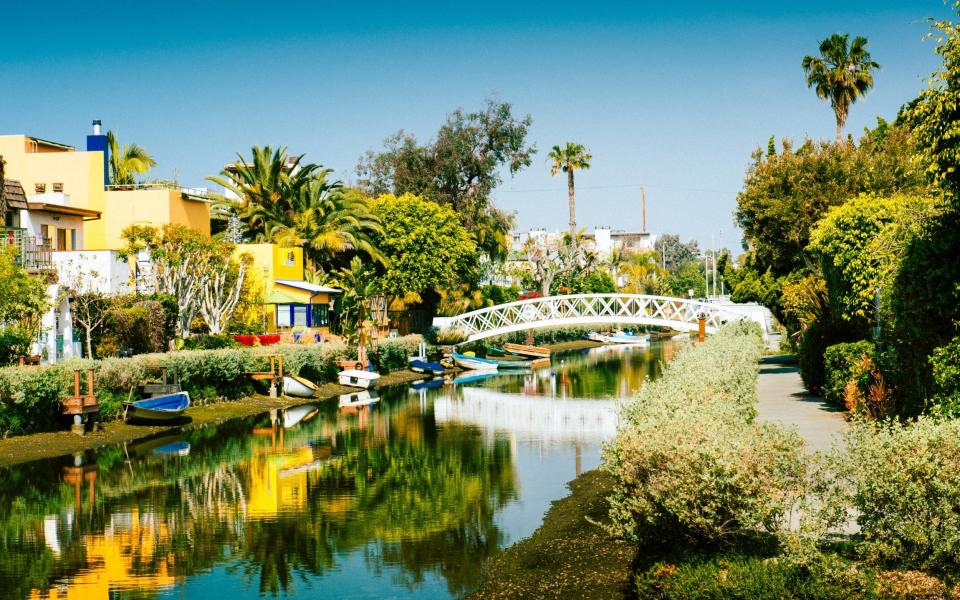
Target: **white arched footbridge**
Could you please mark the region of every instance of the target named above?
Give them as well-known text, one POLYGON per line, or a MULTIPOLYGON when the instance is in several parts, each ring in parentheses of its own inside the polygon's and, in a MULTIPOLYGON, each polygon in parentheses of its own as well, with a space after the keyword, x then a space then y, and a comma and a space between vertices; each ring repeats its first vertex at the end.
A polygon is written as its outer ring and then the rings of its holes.
POLYGON ((432 324, 442 330, 460 330, 469 342, 524 330, 562 326, 613 325, 644 325, 668 327, 678 331, 698 331, 700 314, 705 318, 706 332, 712 334, 724 323, 746 319, 754 320, 760 325, 766 338, 768 333, 766 319, 728 305, 673 297, 627 294, 578 294, 536 298, 488 307, 452 317, 437 317, 432 324))

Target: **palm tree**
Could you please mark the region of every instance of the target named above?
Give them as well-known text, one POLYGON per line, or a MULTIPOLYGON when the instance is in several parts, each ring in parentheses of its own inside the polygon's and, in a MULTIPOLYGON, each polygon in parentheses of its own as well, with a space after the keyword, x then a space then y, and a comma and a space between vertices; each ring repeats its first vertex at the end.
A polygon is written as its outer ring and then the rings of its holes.
POLYGON ((156 166, 156 162, 148 152, 137 144, 125 145, 120 145, 114 132, 108 130, 107 139, 109 150, 109 165, 111 185, 132 185, 136 183, 135 176, 145 174, 151 168, 156 166))
POLYGON ((252 151, 252 162, 248 163, 243 156, 238 155, 238 161, 224 168, 220 177, 206 178, 232 192, 239 200, 235 201, 225 200, 226 208, 234 213, 246 226, 255 242, 273 242, 272 232, 279 225, 289 225, 295 217, 294 203, 303 188, 309 184, 314 174, 320 167, 314 164, 301 164, 302 156, 289 156, 285 147, 274 149, 270 146, 253 146, 252 151))
POLYGON ((567 141, 566 147, 554 146, 548 156, 551 161, 551 175, 555 176, 562 171, 567 174, 568 186, 569 218, 569 224, 571 235, 576 231, 574 182, 574 171, 578 169, 583 170, 589 170, 592 157, 583 145, 567 141))
POLYGON ((835 113, 837 129, 837 144, 842 143, 842 130, 846 122, 850 105, 874 86, 873 71, 881 67, 874 61, 866 48, 868 40, 861 36, 856 36, 848 47, 849 34, 835 34, 819 43, 820 57, 805 56, 802 63, 808 87, 814 87, 819 98, 829 100, 835 113))

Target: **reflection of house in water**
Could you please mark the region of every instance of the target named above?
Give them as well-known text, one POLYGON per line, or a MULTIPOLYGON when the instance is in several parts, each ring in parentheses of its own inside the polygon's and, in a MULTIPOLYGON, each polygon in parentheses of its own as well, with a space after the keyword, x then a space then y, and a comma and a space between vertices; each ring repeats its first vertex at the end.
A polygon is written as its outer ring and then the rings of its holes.
POLYGON ((308 474, 312 467, 318 464, 314 449, 309 444, 298 448, 277 453, 266 453, 252 457, 249 466, 249 495, 247 507, 249 516, 273 516, 283 512, 298 512, 306 506, 307 498, 308 474))
MULTIPOLYGON (((127 512, 113 514, 103 533, 83 535, 82 544, 85 567, 69 578, 67 582, 56 584, 48 590, 32 590, 29 598, 54 600, 71 599, 110 598, 125 592, 171 589, 176 582, 174 575, 175 556, 167 550, 158 550, 170 548, 170 533, 167 526, 157 515, 150 513, 142 514, 135 508, 127 512), (154 565, 153 569, 145 570, 143 565, 154 565)), ((58 555, 61 545, 56 526, 44 523, 45 544, 58 555)))
POLYGON ((505 393, 493 389, 478 387, 461 387, 462 399, 445 396, 437 397, 433 406, 435 418, 438 423, 458 423, 475 425, 491 431, 510 433, 520 437, 527 437, 549 443, 574 441, 579 442, 601 442, 611 439, 616 432, 617 419, 614 400, 577 399, 560 399, 541 396, 527 396, 505 393))

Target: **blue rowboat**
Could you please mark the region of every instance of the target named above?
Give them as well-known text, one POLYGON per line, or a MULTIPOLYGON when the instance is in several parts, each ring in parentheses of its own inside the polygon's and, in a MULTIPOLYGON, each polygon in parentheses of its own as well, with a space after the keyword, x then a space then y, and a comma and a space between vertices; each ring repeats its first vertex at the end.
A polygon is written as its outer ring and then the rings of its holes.
POLYGON ((477 357, 459 354, 453 354, 452 357, 455 363, 461 368, 469 370, 486 371, 497 370, 498 364, 496 361, 477 357))
POLYGON ((446 370, 440 363, 434 362, 429 362, 419 359, 410 359, 409 368, 413 371, 419 373, 438 375, 443 375, 446 370))
POLYGON ((190 398, 187 392, 183 391, 130 402, 124 402, 124 410, 126 419, 137 419, 159 421, 173 420, 181 417, 190 404, 190 398))

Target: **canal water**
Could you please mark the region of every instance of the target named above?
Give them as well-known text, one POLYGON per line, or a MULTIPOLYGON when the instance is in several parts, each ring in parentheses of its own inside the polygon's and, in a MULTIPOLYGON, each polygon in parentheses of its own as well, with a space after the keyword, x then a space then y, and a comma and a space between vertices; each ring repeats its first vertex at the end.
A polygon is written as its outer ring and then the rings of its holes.
POLYGON ((657 343, 648 348, 614 347, 556 355, 550 368, 488 377, 463 377, 453 383, 416 384, 380 390, 378 401, 369 405, 363 394, 145 440, 60 459, 36 462, 0 471, 0 589, 4 598, 256 598, 268 596, 359 598, 447 598, 464 596, 477 586, 485 559, 536 530, 551 502, 568 494, 565 484, 581 472, 598 467, 602 443, 615 434, 617 398, 627 398, 648 378, 656 378, 674 346, 657 343))

